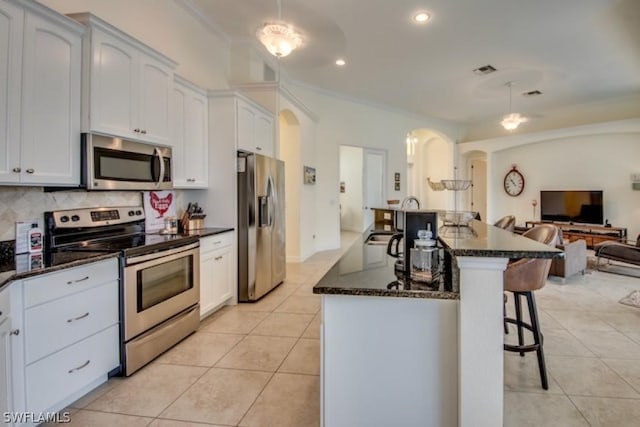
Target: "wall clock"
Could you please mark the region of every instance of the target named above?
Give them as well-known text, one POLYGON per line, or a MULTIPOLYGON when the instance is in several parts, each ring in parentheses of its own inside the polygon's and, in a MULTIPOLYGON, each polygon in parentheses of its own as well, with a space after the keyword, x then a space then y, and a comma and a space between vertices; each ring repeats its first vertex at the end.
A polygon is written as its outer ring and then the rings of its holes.
POLYGON ((514 197, 519 195, 523 192, 525 184, 525 180, 522 174, 517 170, 515 164, 510 171, 505 175, 504 180, 504 189, 507 194, 514 197))

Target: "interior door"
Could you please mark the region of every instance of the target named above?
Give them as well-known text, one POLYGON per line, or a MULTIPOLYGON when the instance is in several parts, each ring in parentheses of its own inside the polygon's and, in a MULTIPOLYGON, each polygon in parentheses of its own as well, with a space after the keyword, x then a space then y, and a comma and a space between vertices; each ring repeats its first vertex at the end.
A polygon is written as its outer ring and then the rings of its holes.
POLYGON ((364 154, 363 171, 364 175, 363 184, 363 199, 364 203, 363 222, 363 231, 373 224, 374 220, 374 212, 371 208, 381 208, 385 206, 384 199, 384 189, 386 162, 386 154, 383 150, 364 149, 364 154))
POLYGON ((471 210, 479 213, 483 221, 487 221, 486 202, 486 161, 483 159, 471 159, 471 177, 472 181, 471 198, 471 210))

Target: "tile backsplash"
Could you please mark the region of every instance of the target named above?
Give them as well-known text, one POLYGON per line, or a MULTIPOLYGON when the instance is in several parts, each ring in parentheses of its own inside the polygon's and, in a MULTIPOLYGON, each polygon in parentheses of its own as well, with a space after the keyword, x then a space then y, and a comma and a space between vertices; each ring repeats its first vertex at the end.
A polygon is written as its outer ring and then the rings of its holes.
MULTIPOLYGON (((45 193, 42 187, 8 187, 0 186, 0 241, 15 239, 15 221, 43 218, 44 211, 91 207, 106 207, 136 205, 142 205, 141 192, 125 191, 90 192, 82 190, 59 191, 45 193)), ((179 211, 183 204, 181 191, 176 191, 176 205, 179 211)))

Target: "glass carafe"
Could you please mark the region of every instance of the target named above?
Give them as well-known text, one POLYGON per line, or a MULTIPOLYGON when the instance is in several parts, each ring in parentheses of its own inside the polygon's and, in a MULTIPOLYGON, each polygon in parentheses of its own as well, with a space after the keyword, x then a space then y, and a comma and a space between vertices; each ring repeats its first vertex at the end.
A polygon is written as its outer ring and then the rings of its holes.
POLYGON ((412 280, 423 282, 432 282, 438 279, 439 265, 439 258, 438 249, 436 246, 436 242, 432 237, 432 232, 429 230, 418 230, 418 239, 414 239, 414 247, 410 249, 411 271, 410 275, 412 280))

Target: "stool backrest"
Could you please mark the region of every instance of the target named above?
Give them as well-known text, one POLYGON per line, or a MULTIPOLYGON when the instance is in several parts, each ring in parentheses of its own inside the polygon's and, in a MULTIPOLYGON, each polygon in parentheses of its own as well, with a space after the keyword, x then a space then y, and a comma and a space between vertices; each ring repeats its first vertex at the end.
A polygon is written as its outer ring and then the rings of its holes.
POLYGON ((495 226, 503 229, 507 231, 513 232, 515 227, 515 216, 511 215, 507 215, 498 220, 494 225, 495 226))
MULTIPOLYGON (((541 288, 546 284, 546 280, 551 266, 551 259, 520 259, 509 263, 504 273, 504 289, 511 291, 520 292, 533 291, 541 288)), ((558 230, 556 226, 548 224, 543 224, 534 227, 523 234, 523 236, 554 247, 558 234, 558 230)))

